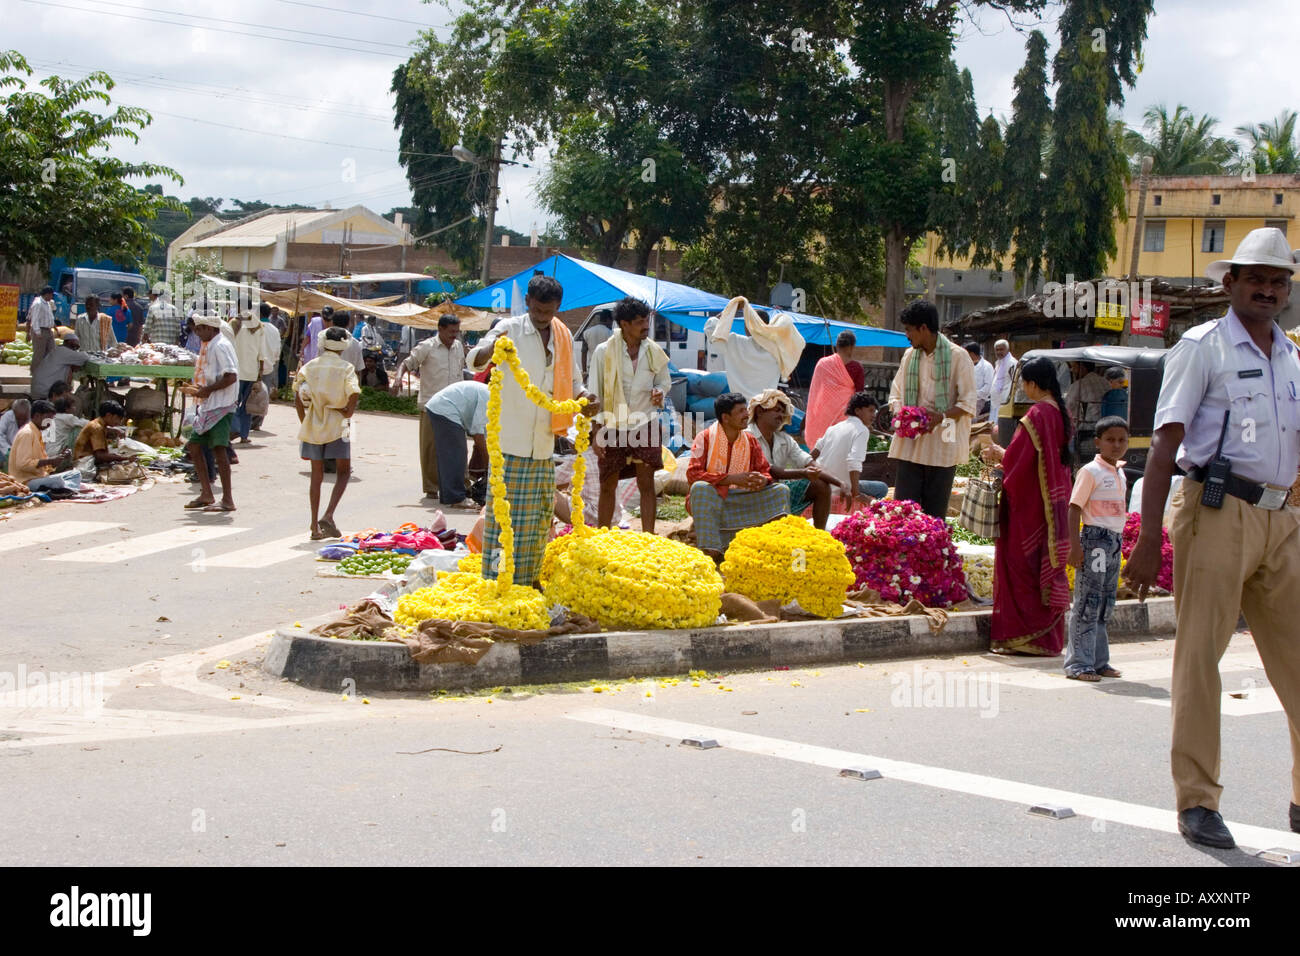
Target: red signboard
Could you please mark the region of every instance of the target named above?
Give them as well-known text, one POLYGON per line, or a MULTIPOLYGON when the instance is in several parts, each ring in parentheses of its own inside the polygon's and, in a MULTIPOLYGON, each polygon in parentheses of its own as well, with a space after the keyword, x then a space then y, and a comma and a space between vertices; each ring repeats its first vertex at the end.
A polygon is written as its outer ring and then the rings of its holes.
POLYGON ((1135 300, 1131 305, 1131 332, 1136 335, 1163 336, 1168 328, 1169 320, 1169 303, 1161 301, 1135 300))

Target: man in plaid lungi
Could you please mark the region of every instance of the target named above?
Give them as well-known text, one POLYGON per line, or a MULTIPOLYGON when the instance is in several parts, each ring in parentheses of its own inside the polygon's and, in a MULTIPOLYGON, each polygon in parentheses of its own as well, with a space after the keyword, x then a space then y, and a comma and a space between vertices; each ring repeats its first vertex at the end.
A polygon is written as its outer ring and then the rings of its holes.
MULTIPOLYGON (((542 558, 554 505, 555 478, 553 461, 549 458, 541 460, 504 454, 504 475, 510 507, 510 520, 514 537, 515 568, 513 582, 527 586, 538 580, 542 558)), ((489 487, 485 513, 483 555, 483 577, 495 579, 499 568, 499 528, 493 510, 493 495, 489 487)))
POLYGON ((687 504, 693 519, 697 547, 716 560, 722 560, 724 548, 733 533, 747 527, 760 525, 789 513, 789 491, 785 485, 773 482, 769 464, 757 439, 745 429, 750 415, 744 397, 737 393, 727 393, 715 399, 716 423, 695 436, 687 471, 690 493, 687 504))
MULTIPOLYGON (((506 486, 514 541, 514 583, 531 587, 537 580, 554 506, 554 437, 568 429, 572 416, 567 421, 533 404, 508 372, 501 389, 500 446, 504 459, 503 478, 506 486)), ((556 400, 586 397, 588 414, 600 409, 596 397, 583 390, 581 369, 569 330, 555 316, 561 307, 562 287, 552 276, 536 275, 530 280, 525 300, 527 313, 500 321, 467 356, 469 367, 476 372, 487 368, 498 338, 504 336, 514 343, 519 360, 531 383, 556 400)), ((496 580, 500 564, 500 531, 493 512, 493 496, 489 489, 484 526, 483 577, 496 580)))

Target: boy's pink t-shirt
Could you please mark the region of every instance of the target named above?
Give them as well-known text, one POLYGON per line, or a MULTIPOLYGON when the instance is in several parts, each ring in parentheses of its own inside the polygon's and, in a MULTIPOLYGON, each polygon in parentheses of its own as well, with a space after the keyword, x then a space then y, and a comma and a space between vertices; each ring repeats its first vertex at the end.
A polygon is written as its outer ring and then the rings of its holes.
POLYGON ((1069 504, 1081 507, 1084 525, 1100 526, 1119 533, 1123 532, 1127 516, 1125 503, 1127 488, 1127 480, 1122 468, 1126 462, 1120 461, 1117 466, 1111 466, 1099 455, 1082 467, 1077 474, 1069 504))

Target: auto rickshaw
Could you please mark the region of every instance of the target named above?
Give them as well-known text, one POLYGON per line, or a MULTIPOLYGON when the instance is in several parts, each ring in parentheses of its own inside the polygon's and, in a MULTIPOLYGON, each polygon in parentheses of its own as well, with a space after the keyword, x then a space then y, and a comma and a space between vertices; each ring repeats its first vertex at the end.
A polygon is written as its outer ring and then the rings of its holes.
MULTIPOLYGON (((1151 442, 1156 405, 1163 378, 1163 367, 1170 350, 1111 346, 1092 346, 1075 348, 1031 350, 1019 358, 1012 381, 1009 400, 998 411, 998 443, 1004 447, 1009 444, 1019 421, 1031 405, 1021 389, 1019 368, 1028 359, 1043 357, 1052 361, 1060 371, 1071 362, 1092 363, 1101 374, 1109 367, 1121 367, 1127 372, 1129 400, 1126 417, 1130 431, 1129 449, 1125 457, 1129 488, 1142 476, 1151 442)), ((1074 426, 1072 470, 1091 460, 1096 455, 1095 436, 1091 427, 1095 422, 1074 426)))

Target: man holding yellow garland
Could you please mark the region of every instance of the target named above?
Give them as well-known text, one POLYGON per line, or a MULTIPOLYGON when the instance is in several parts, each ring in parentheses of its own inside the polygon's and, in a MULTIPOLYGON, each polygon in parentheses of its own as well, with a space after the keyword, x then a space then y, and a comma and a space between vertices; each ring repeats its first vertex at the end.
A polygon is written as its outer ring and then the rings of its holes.
POLYGON ((589 365, 591 388, 599 396, 603 410, 601 417, 604 427, 593 445, 600 464, 599 525, 611 526, 618 483, 626 467, 633 464, 640 497, 642 530, 654 534, 656 511, 654 476, 663 460, 658 414, 671 383, 668 354, 650 337, 650 307, 640 300, 628 296, 614 305, 613 318, 618 330, 594 349, 589 365))
MULTIPOLYGON (((555 437, 566 434, 573 421, 574 415, 554 414, 532 402, 507 368, 503 370, 498 442, 504 459, 503 474, 490 473, 485 516, 482 565, 484 578, 496 579, 501 559, 501 530, 494 513, 495 490, 504 480, 514 541, 514 582, 527 586, 537 581, 553 508, 555 485, 553 457, 555 437)), ((525 299, 527 313, 500 321, 467 356, 469 367, 477 373, 487 368, 499 337, 513 342, 521 368, 546 397, 556 401, 587 398, 589 415, 600 407, 594 396, 584 391, 580 366, 569 328, 556 317, 562 298, 562 286, 555 278, 543 275, 531 278, 525 299)))

